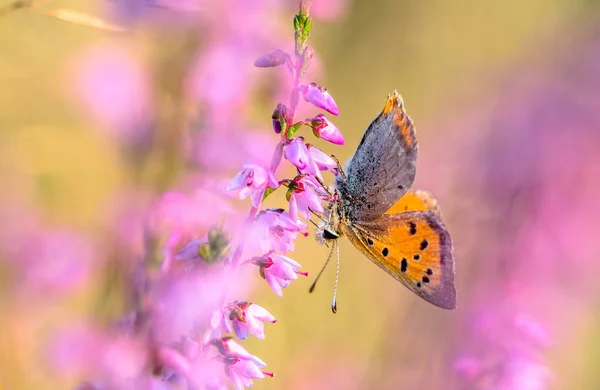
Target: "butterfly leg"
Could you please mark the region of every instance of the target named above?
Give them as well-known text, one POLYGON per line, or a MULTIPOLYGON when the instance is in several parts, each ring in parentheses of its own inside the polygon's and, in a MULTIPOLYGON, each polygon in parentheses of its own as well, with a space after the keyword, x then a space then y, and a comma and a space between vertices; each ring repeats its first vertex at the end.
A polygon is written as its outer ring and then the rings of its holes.
POLYGON ((338 159, 335 155, 331 155, 330 157, 334 160, 338 167, 337 168, 338 171, 345 182, 347 183, 347 178, 343 169, 338 159))

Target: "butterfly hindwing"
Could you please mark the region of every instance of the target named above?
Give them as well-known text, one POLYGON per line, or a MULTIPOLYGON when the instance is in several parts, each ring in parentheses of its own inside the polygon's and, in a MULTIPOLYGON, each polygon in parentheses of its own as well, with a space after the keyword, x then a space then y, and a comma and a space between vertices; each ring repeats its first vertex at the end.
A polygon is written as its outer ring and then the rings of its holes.
POLYGON ((391 208, 386 211, 386 214, 392 214, 401 213, 409 211, 433 211, 439 219, 441 214, 437 200, 429 192, 422 190, 417 190, 411 189, 394 204, 391 208))
POLYGON ((406 193, 413 183, 416 172, 416 162, 418 151, 414 127, 411 120, 405 112, 401 98, 395 91, 388 99, 386 105, 383 110, 368 127, 353 157, 347 165, 346 171, 347 181, 339 175, 336 179, 336 187, 343 197, 350 200, 349 207, 354 220, 361 221, 372 221, 384 214, 400 197, 406 193))
POLYGON ((356 224, 346 233, 351 242, 372 261, 425 300, 437 306, 447 309, 453 309, 456 305, 456 291, 454 283, 454 261, 452 251, 452 243, 448 231, 435 213, 431 211, 415 211, 395 214, 386 214, 374 221, 356 224))

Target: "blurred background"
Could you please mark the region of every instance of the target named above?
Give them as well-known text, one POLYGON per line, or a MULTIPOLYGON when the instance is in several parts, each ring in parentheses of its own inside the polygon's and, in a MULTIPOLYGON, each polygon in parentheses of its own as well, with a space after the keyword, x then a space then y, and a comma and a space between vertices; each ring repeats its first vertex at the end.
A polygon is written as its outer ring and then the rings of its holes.
MULTIPOLYGON (((340 148, 315 139, 314 144, 344 161, 351 155, 366 126, 383 107, 387 95, 397 88, 416 125, 420 149, 416 187, 430 191, 439 199, 444 220, 454 240, 459 301, 456 311, 444 311, 426 304, 365 259, 347 241, 342 241, 337 315, 329 309, 335 270, 330 266, 313 295, 307 293, 312 277, 294 282, 279 299, 257 275, 250 296, 277 317, 277 324, 266 324, 266 341, 248 339, 243 345, 266 362, 276 376, 254 384, 259 389, 600 389, 599 357, 600 323, 598 314, 600 257, 596 226, 600 211, 600 55, 599 2, 582 0, 405 1, 313 0, 311 45, 317 50, 308 80, 327 86, 340 107, 340 116, 332 119, 345 135, 346 145, 340 148)), ((244 162, 265 160, 276 143, 269 118, 277 102, 287 100, 289 82, 283 69, 256 69, 251 64, 266 51, 292 49, 292 19, 298 5, 292 0, 230 1, 194 0, 0 1, 0 389, 59 389, 75 387, 85 376, 50 353, 56 334, 67 325, 91 322, 101 327, 124 315, 128 306, 128 277, 143 257, 148 268, 166 233, 176 225, 188 239, 201 236, 218 217, 214 205, 224 203, 233 210, 247 210, 248 203, 206 189, 222 188, 244 162)), ((293 257, 315 276, 328 253, 309 236, 298 239, 293 257)), ((286 200, 279 194, 269 204, 282 206, 286 200)))

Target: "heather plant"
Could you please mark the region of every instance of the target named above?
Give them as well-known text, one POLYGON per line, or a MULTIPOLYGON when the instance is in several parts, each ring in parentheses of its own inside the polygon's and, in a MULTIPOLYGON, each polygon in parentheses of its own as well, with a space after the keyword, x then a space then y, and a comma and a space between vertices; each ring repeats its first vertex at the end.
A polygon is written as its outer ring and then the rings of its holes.
POLYGON ((59 335, 53 350, 54 364, 67 371, 79 371, 90 378, 81 388, 178 388, 182 387, 211 389, 226 388, 229 380, 237 390, 252 386, 252 381, 274 375, 265 369, 267 363, 247 350, 240 342, 248 337, 265 338, 265 323, 275 323, 276 319, 267 309, 249 299, 247 278, 253 275, 263 278, 276 295, 283 296, 283 290, 301 276, 307 276, 298 262, 289 256, 299 235, 306 235, 311 212, 323 213, 322 201, 329 198, 322 184, 325 170, 336 174, 337 164, 332 158, 297 134, 302 127, 308 127, 316 137, 339 145, 345 142, 340 130, 323 114, 297 120, 299 104, 309 103, 333 115, 338 115, 339 109, 327 89, 313 82, 305 82, 305 76, 314 54, 308 42, 312 24, 309 1, 301 1, 299 11, 293 19, 294 51, 290 53, 277 49, 257 59, 253 65, 260 68, 284 67, 293 79, 288 102, 277 104, 272 116, 273 131, 278 139, 269 164, 249 160, 226 186, 226 190, 238 194, 240 199, 250 198, 250 211, 242 221, 222 197, 208 195, 211 191, 206 190, 197 196, 199 203, 174 191, 165 194, 154 204, 145 220, 147 244, 139 262, 129 274, 133 307, 125 316, 106 329, 96 326, 71 327, 59 335), (263 199, 285 190, 288 208, 263 208, 263 199), (297 170, 293 178, 278 178, 276 172, 284 160, 297 170), (208 227, 206 235, 194 237, 199 219, 208 227))

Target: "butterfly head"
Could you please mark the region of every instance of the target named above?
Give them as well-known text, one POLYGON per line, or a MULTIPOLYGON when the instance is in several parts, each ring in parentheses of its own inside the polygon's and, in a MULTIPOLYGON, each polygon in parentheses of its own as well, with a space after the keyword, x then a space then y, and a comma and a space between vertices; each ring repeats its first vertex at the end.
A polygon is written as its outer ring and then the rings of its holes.
POLYGON ((340 229, 341 217, 340 219, 339 211, 340 207, 339 200, 331 200, 326 205, 325 212, 321 221, 317 225, 315 236, 317 241, 321 244, 325 244, 331 241, 337 240, 338 238, 342 236, 340 229))

